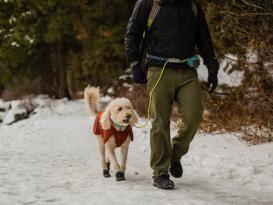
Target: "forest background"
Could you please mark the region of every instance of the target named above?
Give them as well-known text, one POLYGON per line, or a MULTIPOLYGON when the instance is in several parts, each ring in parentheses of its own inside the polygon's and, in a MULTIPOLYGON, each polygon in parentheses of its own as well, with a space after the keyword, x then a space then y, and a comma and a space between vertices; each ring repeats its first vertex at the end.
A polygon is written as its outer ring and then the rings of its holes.
MULTIPOLYGON (((104 94, 119 96, 126 96, 132 100, 139 113, 144 117, 147 104, 147 95, 143 87, 134 85, 128 75, 128 66, 124 54, 124 39, 127 23, 135 3, 131 0, 46 0, 0 0, 0 97, 7 101, 29 95, 47 94, 53 98, 66 98, 73 99, 81 97, 82 90, 90 83, 100 87, 104 94)), ((242 137, 252 144, 263 142, 273 141, 273 99, 272 95, 273 87, 273 0, 199 0, 206 14, 218 58, 222 61, 228 60, 232 62, 232 69, 228 64, 224 70, 230 74, 235 71, 243 71, 244 77, 240 86, 232 87, 223 84, 214 94, 208 94, 205 88, 205 83, 202 83, 204 94, 205 113, 202 128, 206 131, 239 131, 245 133, 242 137), (230 58, 231 54, 235 58, 230 58)), ((177 120, 177 115, 174 110, 173 118, 177 120)))

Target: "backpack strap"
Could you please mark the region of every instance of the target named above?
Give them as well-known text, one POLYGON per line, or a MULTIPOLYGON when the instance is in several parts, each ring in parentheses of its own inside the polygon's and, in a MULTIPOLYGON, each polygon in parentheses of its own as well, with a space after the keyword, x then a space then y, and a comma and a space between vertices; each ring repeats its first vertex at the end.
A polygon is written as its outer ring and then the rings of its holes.
MULTIPOLYGON (((150 12, 149 15, 147 22, 147 30, 150 30, 151 27, 158 13, 159 13, 161 0, 151 0, 153 1, 152 3, 152 7, 150 12)), ((195 17, 196 19, 198 14, 198 9, 196 4, 195 1, 192 1, 192 6, 191 8, 193 13, 195 17)))
POLYGON ((195 2, 196 1, 192 1, 192 10, 195 17, 196 18, 197 18, 198 12, 197 6, 195 2))
POLYGON ((160 6, 161 0, 153 0, 152 5, 152 6, 147 22, 147 29, 148 31, 151 27, 154 21, 154 20, 159 12, 160 8, 160 6))

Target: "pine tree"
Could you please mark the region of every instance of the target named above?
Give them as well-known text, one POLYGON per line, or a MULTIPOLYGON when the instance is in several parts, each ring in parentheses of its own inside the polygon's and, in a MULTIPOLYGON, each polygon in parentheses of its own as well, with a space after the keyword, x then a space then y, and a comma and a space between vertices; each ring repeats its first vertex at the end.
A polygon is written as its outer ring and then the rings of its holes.
POLYGON ((7 76, 7 80, 11 85, 18 84, 17 81, 26 83, 35 79, 40 88, 36 91, 48 93, 57 97, 69 97, 67 82, 67 59, 68 51, 77 49, 79 45, 75 38, 75 33, 76 27, 75 22, 78 17, 78 11, 80 7, 80 1, 75 2, 71 1, 54 1, 30 0, 28 1, 1 1, 0 3, 2 12, 0 28, 1 28, 1 38, 0 58, 4 65, 2 68, 7 76))
POLYGON ((92 1, 84 0, 75 1, 53 0, 47 1, 39 0, 0 1, 1 16, 0 17, 0 61, 4 64, 0 68, 5 74, 3 80, 8 87, 15 89, 24 85, 32 92, 37 93, 47 93, 53 96, 60 97, 69 96, 68 90, 75 92, 90 83, 101 86, 105 90, 117 82, 117 78, 121 75, 126 67, 124 53, 124 35, 128 19, 131 12, 132 2, 126 2, 119 0, 111 2, 107 0, 96 0, 92 1))

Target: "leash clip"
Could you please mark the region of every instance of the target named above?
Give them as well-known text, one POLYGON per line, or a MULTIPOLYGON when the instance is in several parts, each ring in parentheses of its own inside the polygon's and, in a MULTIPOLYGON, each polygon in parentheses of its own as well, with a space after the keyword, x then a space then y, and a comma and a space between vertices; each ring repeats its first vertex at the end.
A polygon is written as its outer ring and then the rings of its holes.
POLYGON ((180 63, 182 61, 179 59, 173 58, 169 58, 168 61, 170 63, 180 63))

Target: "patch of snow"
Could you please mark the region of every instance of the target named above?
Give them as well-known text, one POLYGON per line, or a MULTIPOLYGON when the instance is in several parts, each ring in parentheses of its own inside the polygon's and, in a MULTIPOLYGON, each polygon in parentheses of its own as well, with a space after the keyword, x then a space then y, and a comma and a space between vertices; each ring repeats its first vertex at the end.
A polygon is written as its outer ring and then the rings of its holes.
POLYGON ((31 101, 35 106, 43 108, 44 107, 49 107, 51 105, 52 101, 49 97, 48 95, 40 95, 32 99, 31 100, 31 101))
POLYGON ((5 111, 9 109, 11 105, 11 103, 10 102, 6 102, 0 99, 0 108, 1 110, 5 110, 5 111))
POLYGON ((4 39, 6 39, 12 36, 11 34, 6 34, 5 36, 4 34, 4 39))
POLYGON ((14 41, 14 42, 11 43, 11 46, 16 47, 20 47, 20 44, 14 41))
POLYGON ((83 100, 73 101, 72 102, 67 100, 66 98, 52 101, 51 99, 45 97, 41 97, 33 101, 37 103, 35 110, 34 108, 34 112, 36 114, 32 117, 39 119, 40 117, 44 118, 48 118, 53 115, 65 115, 76 112, 77 111, 81 108, 80 105, 83 100))
POLYGON ((17 118, 25 118, 27 116, 27 112, 26 108, 22 106, 22 104, 20 100, 14 100, 16 101, 11 101, 11 109, 8 111, 3 120, 3 123, 7 125, 11 124, 16 121, 19 119, 17 118))
POLYGON ((10 109, 12 110, 8 111, 6 115, 4 115, 3 123, 7 125, 11 124, 17 121, 17 117, 15 116, 21 116, 23 117, 18 117, 21 119, 26 117, 27 115, 27 110, 23 109, 10 109))
POLYGON ((13 15, 11 18, 10 16, 9 23, 11 24, 17 21, 16 20, 16 19, 13 15))
POLYGON ((34 43, 34 39, 30 37, 27 35, 26 34, 25 39, 31 44, 33 44, 34 43))
POLYGON ((128 88, 131 90, 133 89, 133 85, 126 82, 122 84, 123 87, 128 88))
POLYGON ((130 67, 125 70, 125 74, 131 74, 132 73, 132 69, 130 67))
POLYGON ((258 59, 257 52, 253 50, 248 50, 247 55, 246 53, 246 58, 247 62, 252 63, 257 63, 258 59))
POLYGON ((131 76, 127 75, 123 75, 118 78, 121 80, 126 80, 131 76))
POLYGON ((115 93, 113 87, 110 87, 107 91, 108 94, 112 94, 113 95, 115 93))
POLYGON ((33 14, 29 11, 25 11, 27 12, 24 12, 21 14, 23 17, 32 15, 33 14))
POLYGON ((101 97, 100 101, 101 99, 101 103, 102 102, 110 103, 109 102, 114 98, 112 97, 107 95, 102 97, 101 97))
POLYGON ((0 125, 2 123, 6 115, 6 112, 0 112, 0 125))

